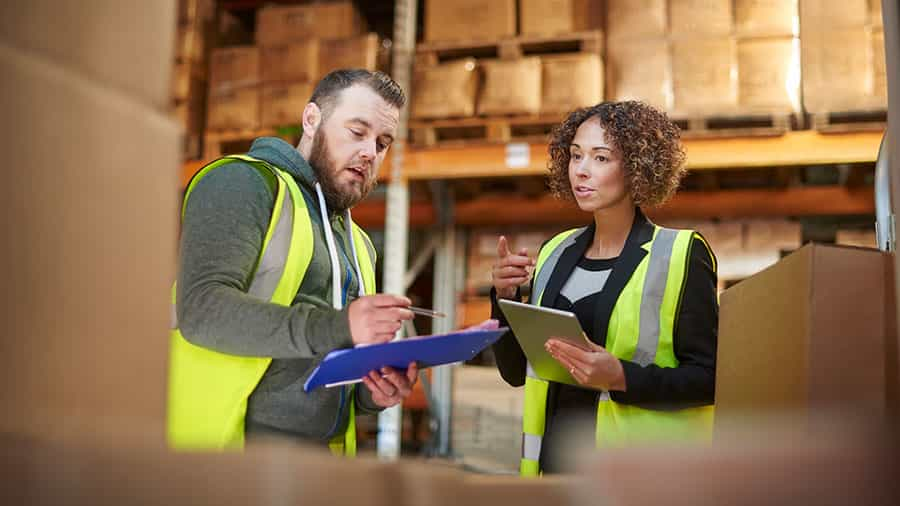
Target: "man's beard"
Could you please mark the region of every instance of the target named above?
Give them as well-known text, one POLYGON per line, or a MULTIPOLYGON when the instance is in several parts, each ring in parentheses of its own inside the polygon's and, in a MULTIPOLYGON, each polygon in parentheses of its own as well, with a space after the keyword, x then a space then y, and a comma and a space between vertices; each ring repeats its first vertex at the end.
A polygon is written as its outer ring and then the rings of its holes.
MULTIPOLYGON (((341 213, 351 208, 370 193, 377 183, 375 178, 363 182, 358 196, 351 190, 344 190, 338 186, 336 179, 338 174, 341 170, 331 156, 325 138, 324 133, 321 129, 316 132, 311 149, 309 163, 313 170, 320 185, 329 209, 337 213, 341 213)), ((375 170, 370 163, 368 170, 375 170)))

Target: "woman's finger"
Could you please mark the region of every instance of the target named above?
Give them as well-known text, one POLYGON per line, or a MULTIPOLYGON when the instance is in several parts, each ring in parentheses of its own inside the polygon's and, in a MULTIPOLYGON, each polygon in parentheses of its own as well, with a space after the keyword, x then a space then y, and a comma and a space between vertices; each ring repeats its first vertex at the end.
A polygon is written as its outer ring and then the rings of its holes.
POLYGON ((494 276, 501 279, 506 278, 529 276, 527 270, 521 267, 511 266, 499 266, 494 269, 494 276))

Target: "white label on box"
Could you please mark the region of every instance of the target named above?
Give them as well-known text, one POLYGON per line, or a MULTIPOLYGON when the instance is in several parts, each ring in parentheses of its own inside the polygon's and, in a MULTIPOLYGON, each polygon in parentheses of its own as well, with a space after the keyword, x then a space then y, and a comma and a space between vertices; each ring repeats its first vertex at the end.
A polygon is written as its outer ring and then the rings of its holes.
POLYGON ((530 164, 530 146, 526 143, 510 143, 506 145, 506 164, 507 168, 527 168, 530 164))

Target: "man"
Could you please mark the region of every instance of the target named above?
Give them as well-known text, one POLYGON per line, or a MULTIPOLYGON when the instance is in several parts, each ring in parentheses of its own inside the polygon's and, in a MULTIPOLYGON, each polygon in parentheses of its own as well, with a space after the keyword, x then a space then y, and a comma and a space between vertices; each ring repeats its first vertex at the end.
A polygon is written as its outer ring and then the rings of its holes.
POLYGON ((413 363, 405 372, 388 368, 370 373, 363 386, 324 388, 304 393, 303 384, 324 356, 335 349, 389 341, 404 321, 412 318, 408 298, 374 293, 374 249, 368 238, 351 220, 349 210, 374 188, 379 167, 396 135, 400 109, 406 101, 402 90, 388 75, 364 70, 341 70, 330 73, 318 84, 302 114, 303 135, 296 148, 277 138, 258 138, 245 158, 213 161, 196 175, 185 195, 174 330, 171 340, 168 427, 169 443, 177 448, 241 448, 246 436, 279 435, 307 441, 330 442, 333 452, 355 453, 355 410, 372 413, 397 404, 410 393, 418 373, 413 363))

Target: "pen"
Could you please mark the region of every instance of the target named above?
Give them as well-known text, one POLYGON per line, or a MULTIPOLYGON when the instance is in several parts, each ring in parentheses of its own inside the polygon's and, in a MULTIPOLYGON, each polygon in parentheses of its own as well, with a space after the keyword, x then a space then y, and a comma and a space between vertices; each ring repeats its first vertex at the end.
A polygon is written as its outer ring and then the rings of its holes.
POLYGON ((408 309, 415 314, 433 318, 442 318, 446 317, 446 314, 428 309, 413 306, 409 306, 408 309))

